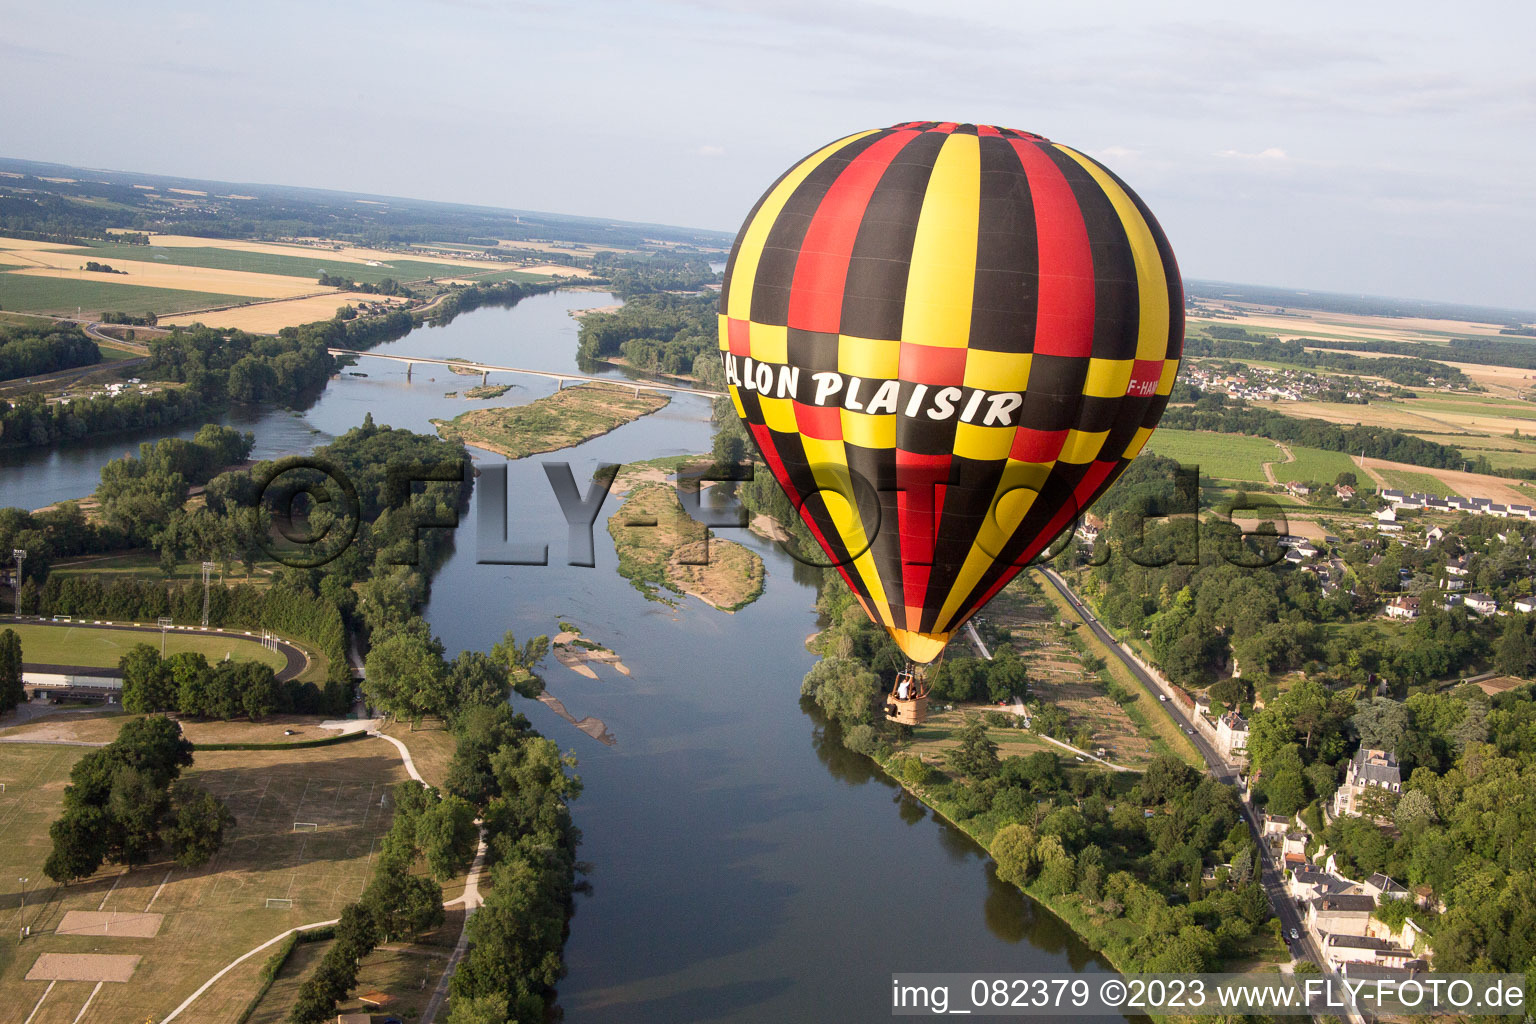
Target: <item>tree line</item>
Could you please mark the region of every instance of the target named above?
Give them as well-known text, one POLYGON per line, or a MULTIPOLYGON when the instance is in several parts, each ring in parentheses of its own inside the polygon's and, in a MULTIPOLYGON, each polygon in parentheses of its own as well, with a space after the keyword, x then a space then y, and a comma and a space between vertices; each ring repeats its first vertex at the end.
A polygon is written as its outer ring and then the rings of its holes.
POLYGON ((0 381, 33 376, 99 363, 101 359, 99 348, 78 326, 48 323, 35 326, 0 325, 0 381))
POLYGON ((1254 406, 1220 393, 1207 392, 1189 385, 1183 394, 1192 405, 1169 405, 1160 423, 1165 428, 1251 435, 1313 447, 1428 467, 1462 469, 1466 461, 1459 449, 1387 428, 1359 425, 1347 427, 1318 420, 1293 417, 1273 410, 1254 406))
POLYGON ((1205 356, 1250 361, 1282 362, 1317 369, 1324 369, 1383 378, 1405 387, 1427 387, 1432 378, 1436 383, 1468 388, 1473 383, 1463 372, 1445 363, 1417 356, 1376 358, 1354 355, 1349 352, 1315 348, 1322 343, 1311 339, 1281 340, 1277 337, 1256 334, 1236 326, 1208 325, 1202 334, 1192 334, 1186 337, 1183 350, 1185 356, 1205 356))

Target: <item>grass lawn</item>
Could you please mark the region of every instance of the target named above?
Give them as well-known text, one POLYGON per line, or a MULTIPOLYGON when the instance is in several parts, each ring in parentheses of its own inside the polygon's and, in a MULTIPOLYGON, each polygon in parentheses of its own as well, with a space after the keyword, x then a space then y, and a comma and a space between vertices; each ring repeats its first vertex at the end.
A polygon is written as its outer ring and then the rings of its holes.
MULTIPOLYGON (((34 937, 0 964, 0 990, 12 995, 11 1015, 23 1020, 47 985, 22 979, 41 953, 109 952, 143 956, 129 982, 102 986, 91 1006, 90 1020, 133 1022, 161 1018, 228 962, 294 925, 333 919, 366 885, 375 846, 389 825, 392 803, 379 804, 382 793, 406 776, 395 748, 379 739, 306 750, 203 751, 182 777, 225 800, 237 821, 213 863, 191 871, 163 862, 142 865, 126 873, 114 866, 64 889, 47 882, 41 867, 49 846, 47 827, 58 813, 69 768, 87 749, 75 746, 0 744, 0 818, 9 840, 0 851, 0 910, 9 929, 29 923, 34 937), (158 935, 152 939, 53 934, 63 916, 69 910, 163 913, 158 935), (19 877, 29 877, 25 912, 19 910, 19 877), (315 831, 294 832, 294 821, 314 822, 315 831), (269 897, 293 902, 269 907, 269 897)), ((194 1005, 189 1021, 234 1021, 252 997, 264 957, 258 955, 225 977, 194 1005)), ((91 992, 92 984, 60 982, 34 1024, 73 1021, 91 992)))
POLYGON ((434 277, 453 277, 476 273, 475 269, 413 259, 385 260, 378 266, 313 257, 297 253, 291 255, 209 247, 162 247, 106 243, 67 251, 89 259, 104 260, 111 258, 213 269, 251 272, 304 279, 314 281, 324 272, 360 283, 378 283, 388 277, 402 283, 434 277))
MULTIPOLYGON (((29 663, 115 667, 123 655, 136 644, 147 643, 159 649, 162 638, 158 630, 151 631, 100 629, 78 626, 23 624, 8 625, 20 635, 24 660, 29 663)), ((238 633, 207 634, 173 631, 164 636, 164 649, 167 656, 184 651, 200 653, 211 663, 227 659, 237 661, 254 660, 278 670, 286 663, 285 657, 238 633)))
POLYGON ((1197 467, 1202 475, 1220 479, 1254 482, 1265 482, 1263 463, 1280 461, 1283 457, 1274 443, 1265 439, 1240 435, 1163 428, 1155 430, 1145 449, 1192 467, 1197 467))
POLYGON ((0 271, 0 307, 9 310, 52 312, 73 315, 78 307, 86 314, 94 316, 106 312, 121 312, 138 315, 151 311, 161 315, 202 308, 243 304, 252 301, 249 297, 125 284, 22 275, 0 271))
POLYGON ((413 729, 409 722, 391 722, 380 731, 403 742, 410 751, 414 762, 421 775, 430 785, 441 787, 445 782, 449 764, 454 753, 456 741, 445 722, 439 719, 426 719, 413 729))

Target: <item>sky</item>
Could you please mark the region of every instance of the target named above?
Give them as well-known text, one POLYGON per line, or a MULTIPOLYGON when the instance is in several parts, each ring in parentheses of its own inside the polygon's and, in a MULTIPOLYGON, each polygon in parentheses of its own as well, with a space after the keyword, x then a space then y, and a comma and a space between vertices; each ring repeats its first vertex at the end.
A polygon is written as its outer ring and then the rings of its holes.
POLYGON ((1415 3, 1048 3, 917 0, 658 0, 558 2, 469 0, 276 3, 42 4, 0 0, 0 156, 211 179, 308 186, 735 231, 758 195, 793 161, 852 131, 918 119, 989 123, 1033 131, 1098 156, 1143 197, 1168 233, 1186 277, 1536 309, 1536 67, 1529 58, 1536 5, 1415 3))

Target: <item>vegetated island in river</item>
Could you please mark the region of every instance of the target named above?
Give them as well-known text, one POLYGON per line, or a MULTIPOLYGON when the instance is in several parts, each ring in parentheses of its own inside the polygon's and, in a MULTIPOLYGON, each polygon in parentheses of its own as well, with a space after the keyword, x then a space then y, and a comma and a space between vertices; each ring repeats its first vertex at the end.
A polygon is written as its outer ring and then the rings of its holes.
POLYGON ((707 462, 707 456, 665 458, 625 466, 617 476, 611 492, 625 496, 620 508, 607 521, 619 560, 618 572, 649 598, 676 607, 678 602, 660 592, 694 596, 720 611, 733 612, 753 602, 764 590, 765 568, 760 555, 737 543, 717 537, 684 511, 671 478, 681 464, 707 462))
POLYGON ((585 384, 568 387, 526 405, 470 410, 450 420, 431 420, 441 436, 495 452, 512 460, 553 451, 585 442, 667 406, 669 398, 652 391, 635 392, 620 385, 585 384))

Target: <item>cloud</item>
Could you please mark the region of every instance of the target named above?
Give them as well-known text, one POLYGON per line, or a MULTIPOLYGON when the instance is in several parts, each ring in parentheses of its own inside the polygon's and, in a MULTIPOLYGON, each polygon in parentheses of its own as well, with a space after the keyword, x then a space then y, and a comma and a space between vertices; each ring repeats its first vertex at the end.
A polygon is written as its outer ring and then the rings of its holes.
POLYGON ((1139 150, 1118 145, 1112 145, 1095 151, 1094 155, 1103 157, 1113 160, 1132 160, 1139 156, 1141 151, 1139 150))
POLYGON ((725 148, 721 146, 712 144, 706 144, 698 146, 694 153, 698 156, 709 158, 714 158, 723 157, 726 153, 725 148))
POLYGON ((1220 151, 1217 155, 1224 158, 1281 162, 1290 159, 1284 149, 1277 147, 1269 147, 1255 153, 1247 153, 1232 149, 1220 151))

